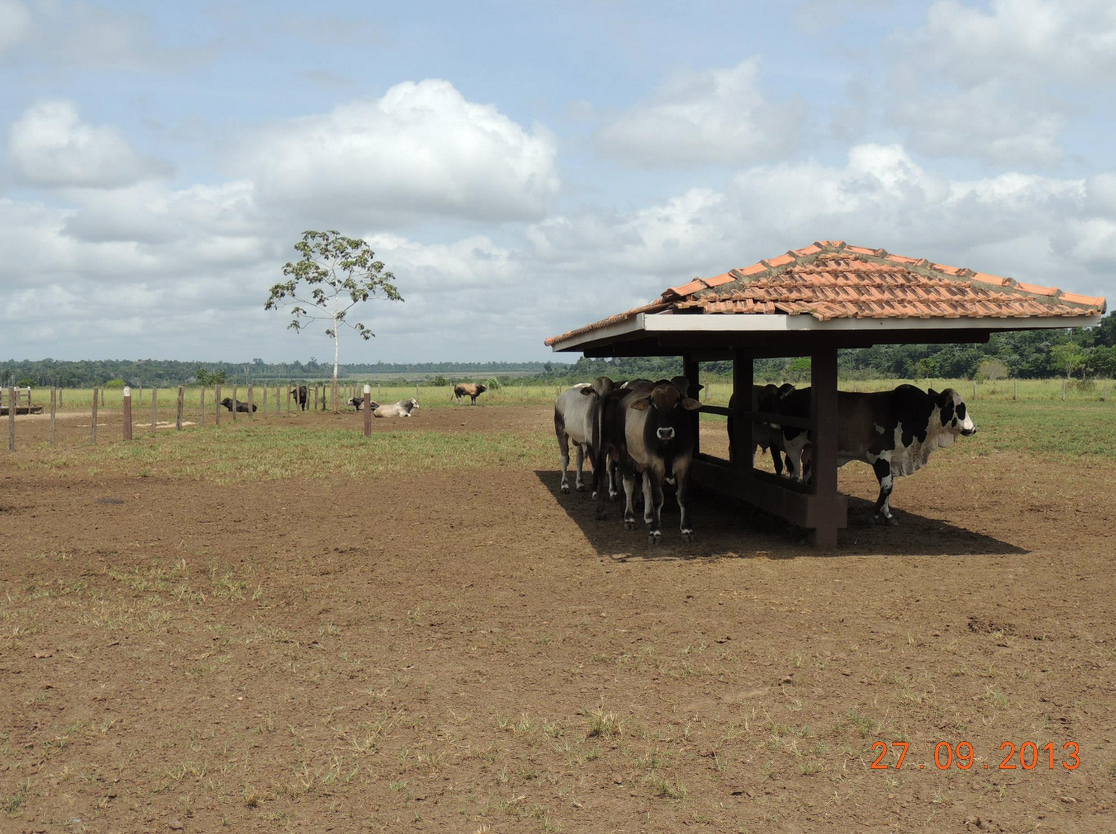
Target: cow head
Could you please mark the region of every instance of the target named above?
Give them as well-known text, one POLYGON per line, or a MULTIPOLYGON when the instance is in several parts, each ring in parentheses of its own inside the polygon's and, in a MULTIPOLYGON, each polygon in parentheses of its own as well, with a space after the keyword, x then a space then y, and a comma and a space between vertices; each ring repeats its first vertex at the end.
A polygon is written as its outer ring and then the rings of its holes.
POLYGON ((684 397, 675 384, 666 380, 657 383, 647 396, 637 398, 630 403, 630 409, 648 412, 645 431, 646 436, 665 443, 692 437, 692 422, 687 412, 698 410, 702 406, 696 399, 684 397))
POLYGON ((476 392, 478 395, 485 392, 488 388, 483 384, 477 384, 476 387, 476 392))
POLYGON ((670 381, 679 391, 683 397, 691 397, 696 399, 705 386, 698 384, 691 384, 689 378, 682 375, 672 377, 670 381))
POLYGON ((967 407, 959 393, 955 389, 949 388, 939 393, 932 389, 928 392, 934 399, 939 411, 941 429, 955 436, 959 434, 966 437, 976 434, 977 428, 968 411, 967 407))
POLYGON ((581 394, 586 396, 595 395, 602 397, 614 390, 615 386, 612 380, 606 376, 602 376, 597 378, 591 383, 585 386, 580 389, 581 394))

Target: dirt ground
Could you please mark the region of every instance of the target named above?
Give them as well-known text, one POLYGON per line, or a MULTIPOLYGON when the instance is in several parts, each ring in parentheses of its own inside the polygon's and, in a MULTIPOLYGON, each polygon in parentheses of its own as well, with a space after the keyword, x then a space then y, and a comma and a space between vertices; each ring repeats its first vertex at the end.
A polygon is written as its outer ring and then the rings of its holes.
MULTIPOLYGON (((501 466, 356 481, 272 481, 255 486, 20 468, 18 454, 0 456, 0 832, 280 831, 581 832, 940 832, 1116 832, 1115 464, 1055 461, 1000 452, 978 458, 940 451, 924 471, 898 482, 893 502, 901 527, 867 525, 874 480, 868 467, 846 466, 840 484, 850 497, 850 525, 831 554, 813 552, 801 531, 706 493, 695 498, 696 544, 680 545, 674 508, 664 516, 664 544, 650 548, 643 533, 622 531, 618 505, 598 523, 588 495, 559 495, 556 448, 550 466, 501 466), (910 745, 898 771, 896 740, 910 745), (877 770, 878 741, 889 746, 877 770)), ((389 424, 392 430, 547 431, 547 408, 443 408, 389 424)), ((88 417, 59 422, 59 444, 84 443, 88 417)), ((301 415, 297 422, 356 425, 359 416, 301 415)), ((45 439, 45 423, 26 423, 24 443, 45 439)), ((102 435, 116 441, 119 415, 109 414, 102 435)))

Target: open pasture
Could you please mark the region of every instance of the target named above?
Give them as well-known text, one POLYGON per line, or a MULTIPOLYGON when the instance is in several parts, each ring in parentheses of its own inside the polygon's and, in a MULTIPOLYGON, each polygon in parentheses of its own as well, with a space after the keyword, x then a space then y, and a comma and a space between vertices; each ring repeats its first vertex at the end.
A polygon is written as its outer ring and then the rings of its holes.
POLYGON ((0 831, 386 831, 595 832, 1116 831, 1116 646, 1111 607, 1116 594, 1116 405, 1099 402, 973 402, 980 434, 936 453, 928 468, 896 484, 898 529, 867 526, 876 484, 869 468, 852 463, 841 471, 841 489, 851 496, 850 525, 832 554, 820 555, 797 532, 733 503, 698 493, 694 506, 698 542, 682 547, 669 500, 660 547, 621 529, 618 506, 597 523, 588 495, 558 495, 557 451, 547 404, 450 408, 445 404, 406 420, 375 420, 367 441, 357 414, 222 415, 222 426, 145 434, 140 406, 134 443, 120 442, 120 412, 106 407, 97 447, 88 445, 88 413, 64 413, 55 449, 46 446, 46 420, 19 417, 19 452, 0 454, 0 531, 0 831), (939 770, 933 756, 940 741, 950 744, 950 764, 939 770), (877 742, 888 743, 887 769, 873 769, 877 742), (896 741, 910 744, 902 769, 896 771, 896 741))

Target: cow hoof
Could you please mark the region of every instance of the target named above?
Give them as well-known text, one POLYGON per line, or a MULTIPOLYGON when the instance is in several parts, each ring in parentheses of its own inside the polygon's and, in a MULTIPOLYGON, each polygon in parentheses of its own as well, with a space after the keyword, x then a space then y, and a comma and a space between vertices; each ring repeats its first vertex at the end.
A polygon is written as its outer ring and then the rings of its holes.
POLYGON ((661 539, 661 531, 650 531, 648 535, 648 544, 652 545, 656 545, 660 543, 661 539))
POLYGON ((683 531, 681 535, 682 542, 686 544, 692 543, 694 540, 694 535, 693 531, 683 531))
POLYGON ((617 492, 609 492, 609 499, 612 501, 616 501, 620 499, 620 494, 617 492))
POLYGON ((577 484, 575 488, 576 492, 580 493, 585 492, 585 488, 584 484, 577 484))
POLYGON ((627 531, 634 531, 636 528, 636 524, 634 520, 629 520, 625 519, 623 523, 624 529, 627 531))
POLYGON ((898 521, 892 516, 886 516, 878 515, 874 517, 874 521, 877 525, 894 527, 898 526, 898 521))
POLYGON ((570 489, 568 484, 563 483, 560 487, 560 492, 563 494, 570 494, 570 489))

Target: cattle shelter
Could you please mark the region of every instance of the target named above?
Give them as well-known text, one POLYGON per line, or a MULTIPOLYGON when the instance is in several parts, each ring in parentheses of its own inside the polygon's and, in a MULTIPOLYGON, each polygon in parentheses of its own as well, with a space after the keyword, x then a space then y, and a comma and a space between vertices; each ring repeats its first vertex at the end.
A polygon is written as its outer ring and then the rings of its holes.
MULTIPOLYGON (((1097 326, 1106 310, 1106 300, 910 257, 827 240, 755 264, 666 289, 657 300, 545 340, 554 351, 578 351, 589 357, 682 356, 685 376, 697 384, 699 362, 732 360, 735 402, 733 447, 748 451, 730 462, 701 452, 699 429, 692 472, 696 483, 743 500, 810 530, 814 545, 825 548, 837 545, 837 530, 847 527, 847 500, 837 490, 837 350, 882 344, 985 343, 993 333, 1017 330, 1097 326), (796 419, 752 410, 753 363, 756 358, 809 356, 811 363, 811 406, 809 419, 796 419), (807 485, 754 468, 753 422, 775 423, 809 430, 812 445, 813 479, 807 485)), ((704 405, 701 411, 729 416, 728 408, 704 405)))

